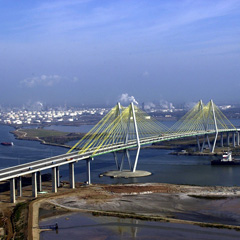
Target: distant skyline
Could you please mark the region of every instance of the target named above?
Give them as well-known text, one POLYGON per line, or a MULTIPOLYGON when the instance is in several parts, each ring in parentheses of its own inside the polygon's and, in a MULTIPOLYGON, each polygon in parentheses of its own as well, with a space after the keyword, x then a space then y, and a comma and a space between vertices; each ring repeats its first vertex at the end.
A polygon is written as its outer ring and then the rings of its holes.
POLYGON ((124 96, 131 98, 140 103, 145 102, 157 102, 166 101, 176 103, 196 102, 200 99, 207 103, 212 98, 217 104, 228 103, 240 103, 240 0, 167 0, 150 1, 146 0, 69 0, 47 1, 43 0, 31 1, 24 0, 18 1, 1 1, 0 26, 0 105, 10 104, 15 105, 40 101, 48 104, 87 105, 113 105, 124 96))

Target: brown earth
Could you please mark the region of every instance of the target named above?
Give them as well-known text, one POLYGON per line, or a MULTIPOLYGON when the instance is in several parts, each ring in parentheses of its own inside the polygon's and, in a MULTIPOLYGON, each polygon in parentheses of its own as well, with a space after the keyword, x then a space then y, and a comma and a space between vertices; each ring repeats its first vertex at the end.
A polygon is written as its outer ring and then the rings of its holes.
MULTIPOLYGON (((62 182, 62 187, 58 188, 58 193, 55 194, 51 193, 51 182, 43 182, 43 190, 48 193, 42 194, 38 194, 38 198, 34 199, 31 195, 31 186, 27 186, 23 188, 23 197, 17 199, 17 203, 25 202, 29 204, 26 212, 21 212, 19 219, 24 222, 22 215, 29 216, 25 225, 26 229, 21 231, 26 233, 27 237, 24 239, 39 239, 39 233, 40 231, 38 226, 39 218, 45 218, 54 215, 70 211, 85 211, 97 214, 102 214, 123 217, 130 217, 146 219, 153 219, 157 220, 196 224, 197 221, 187 221, 179 217, 179 219, 172 218, 175 210, 184 213, 186 209, 191 207, 196 213, 202 207, 201 203, 203 198, 207 209, 215 205, 214 200, 221 199, 219 203, 223 204, 221 201, 225 201, 225 210, 229 212, 233 212, 240 207, 240 202, 233 199, 240 197, 240 187, 206 187, 168 184, 137 184, 115 185, 93 185, 89 186, 79 183, 76 184, 76 189, 70 189, 68 182, 62 182), (150 204, 145 203, 149 203, 149 198, 154 201, 150 204)), ((9 191, 0 193, 0 214, 1 218, 0 225, 4 227, 7 235, 6 239, 11 239, 17 234, 15 230, 19 223, 14 220, 13 212, 16 205, 9 203, 10 198, 9 191)), ((232 226, 226 223, 224 226, 230 228, 237 228, 237 226, 232 226)))

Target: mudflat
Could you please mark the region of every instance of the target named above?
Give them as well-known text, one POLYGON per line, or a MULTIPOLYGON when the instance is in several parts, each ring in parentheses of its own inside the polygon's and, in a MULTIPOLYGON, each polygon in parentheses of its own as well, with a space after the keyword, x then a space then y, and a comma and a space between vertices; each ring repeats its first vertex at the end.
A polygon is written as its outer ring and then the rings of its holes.
POLYGON ((127 185, 120 185, 102 186, 102 190, 108 194, 107 198, 92 199, 84 198, 74 195, 52 199, 48 202, 57 206, 73 211, 86 210, 106 212, 118 212, 132 214, 130 213, 148 216, 160 216, 167 218, 177 219, 209 223, 214 223, 240 226, 240 193, 239 188, 215 187, 209 187, 185 186, 165 184, 129 184, 127 185))
MULTIPOLYGON (((33 199, 31 195, 31 186, 28 186, 23 189, 23 197, 17 199, 18 202, 28 202, 28 221, 26 225, 28 229, 28 239, 39 239, 39 223, 39 219, 45 219, 49 217, 71 212, 89 212, 93 214, 117 217, 132 218, 144 220, 150 220, 186 224, 196 224, 201 226, 234 229, 240 230, 240 187, 209 187, 156 183, 112 185, 96 184, 88 186, 80 183, 76 183, 76 189, 70 189, 68 183, 62 184, 57 193, 51 193, 51 182, 47 182, 43 183, 46 194, 39 194, 38 198, 33 199)), ((3 215, 10 218, 11 210, 7 207, 14 207, 14 204, 9 204, 9 192, 5 192, 1 194, 0 209, 3 215), (10 211, 6 212, 7 208, 10 211)), ((11 226, 10 220, 8 226, 11 226)))

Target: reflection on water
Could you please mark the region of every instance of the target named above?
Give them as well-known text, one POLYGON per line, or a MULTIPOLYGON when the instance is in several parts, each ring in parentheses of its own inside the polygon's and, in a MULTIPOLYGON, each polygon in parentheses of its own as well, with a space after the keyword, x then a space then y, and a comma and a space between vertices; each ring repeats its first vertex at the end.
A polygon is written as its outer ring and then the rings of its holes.
POLYGON ((182 239, 221 240, 239 239, 240 233, 234 230, 203 228, 196 226, 182 224, 166 223, 150 221, 144 221, 133 219, 122 219, 114 217, 94 217, 88 214, 75 214, 51 218, 40 222, 40 227, 43 226, 58 224, 58 231, 52 231, 42 232, 40 236, 41 240, 69 239, 73 240, 78 239, 107 239, 118 240, 127 239, 131 240, 146 239, 169 239, 173 240, 182 239))

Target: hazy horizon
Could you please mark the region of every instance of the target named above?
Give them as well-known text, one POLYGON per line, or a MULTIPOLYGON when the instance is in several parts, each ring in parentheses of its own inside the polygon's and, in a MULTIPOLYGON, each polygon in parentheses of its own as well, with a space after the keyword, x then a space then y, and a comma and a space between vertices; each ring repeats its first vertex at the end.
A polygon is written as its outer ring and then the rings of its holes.
POLYGON ((1 5, 0 46, 0 79, 1 83, 0 94, 0 105, 16 105, 39 101, 44 103, 58 105, 113 105, 124 96, 140 102, 158 102, 165 101, 176 103, 183 103, 196 102, 200 99, 207 103, 212 98, 217 104, 230 103, 240 103, 239 93, 240 87, 239 79, 240 73, 240 0, 234 0, 190 0, 176 1, 118 0, 114 1, 106 0, 99 1, 95 0, 28 1, 2 1, 1 5))

